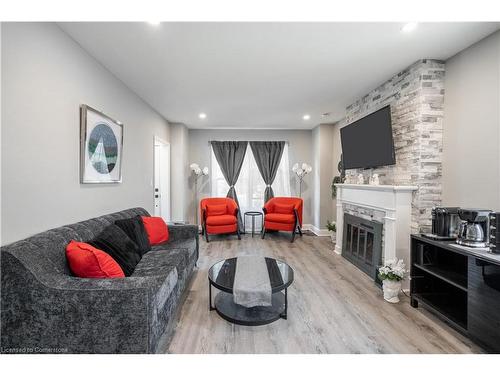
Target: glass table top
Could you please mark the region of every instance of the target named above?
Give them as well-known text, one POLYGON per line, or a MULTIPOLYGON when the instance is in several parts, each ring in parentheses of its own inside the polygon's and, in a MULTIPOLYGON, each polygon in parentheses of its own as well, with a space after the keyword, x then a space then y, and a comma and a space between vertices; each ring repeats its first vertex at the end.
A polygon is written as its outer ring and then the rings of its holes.
MULTIPOLYGON (((216 263, 209 269, 208 276, 210 283, 218 289, 222 290, 231 294, 232 292, 238 257, 223 260, 216 263)), ((276 259, 265 257, 265 259, 272 289, 272 293, 275 293, 288 287, 292 283, 294 276, 293 269, 286 263, 276 259)))

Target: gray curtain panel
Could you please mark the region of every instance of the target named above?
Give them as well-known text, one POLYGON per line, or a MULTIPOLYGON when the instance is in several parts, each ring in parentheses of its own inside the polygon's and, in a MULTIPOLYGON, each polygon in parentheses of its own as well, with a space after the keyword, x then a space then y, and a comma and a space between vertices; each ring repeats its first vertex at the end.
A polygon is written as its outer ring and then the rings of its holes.
POLYGON ((285 141, 251 141, 250 145, 259 170, 267 186, 265 190, 264 199, 265 202, 274 197, 274 193, 271 185, 274 181, 278 170, 285 145, 285 141))
MULTIPOLYGON (((238 179, 244 159, 248 143, 247 141, 212 141, 211 144, 217 161, 220 167, 226 181, 230 187, 226 196, 235 200, 239 207, 236 191, 234 186, 238 179)), ((241 213, 238 214, 239 228, 242 228, 242 222, 241 213)))

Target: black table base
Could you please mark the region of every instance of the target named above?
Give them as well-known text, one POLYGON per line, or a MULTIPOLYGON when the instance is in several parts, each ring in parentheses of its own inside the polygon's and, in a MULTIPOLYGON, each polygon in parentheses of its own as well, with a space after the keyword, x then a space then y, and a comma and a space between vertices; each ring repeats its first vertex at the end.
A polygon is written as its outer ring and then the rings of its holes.
POLYGON ((209 307, 211 311, 216 310, 221 317, 230 322, 241 325, 252 326, 256 326, 268 324, 281 318, 287 319, 288 296, 287 289, 292 283, 294 277, 293 270, 289 265, 282 261, 275 259, 266 257, 264 258, 269 278, 272 295, 272 306, 257 306, 248 308, 234 303, 233 287, 237 269, 238 257, 218 261, 208 270, 208 287, 209 307), (212 286, 220 292, 212 298, 212 286))
POLYGON ((244 220, 243 226, 245 234, 247 233, 246 228, 246 218, 247 216, 251 216, 252 220, 252 228, 251 233, 252 237, 254 237, 255 229, 255 217, 259 216, 261 220, 261 227, 260 232, 262 232, 263 226, 264 225, 263 220, 263 213, 258 211, 248 211, 244 213, 243 221, 244 220))
POLYGON ((259 306, 248 308, 234 303, 232 294, 220 291, 215 298, 215 309, 222 318, 232 323, 248 326, 256 326, 269 324, 281 318, 286 319, 287 317, 287 293, 285 288, 285 292, 277 292, 272 295, 272 306, 267 307, 259 306))

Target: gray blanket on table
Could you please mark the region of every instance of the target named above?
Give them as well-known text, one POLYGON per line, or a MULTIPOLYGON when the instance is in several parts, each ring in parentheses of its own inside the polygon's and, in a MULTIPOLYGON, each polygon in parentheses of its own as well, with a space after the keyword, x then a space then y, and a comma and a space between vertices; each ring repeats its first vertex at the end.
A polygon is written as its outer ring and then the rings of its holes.
POLYGON ((256 256, 243 256, 237 258, 235 277, 233 287, 234 303, 247 307, 264 306, 272 306, 272 292, 268 269, 265 258, 256 256))

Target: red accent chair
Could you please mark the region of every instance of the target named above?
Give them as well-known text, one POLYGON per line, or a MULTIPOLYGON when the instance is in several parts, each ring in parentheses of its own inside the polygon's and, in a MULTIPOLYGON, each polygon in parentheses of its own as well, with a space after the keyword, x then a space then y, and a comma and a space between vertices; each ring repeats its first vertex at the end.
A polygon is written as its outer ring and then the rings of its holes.
POLYGON ((208 234, 237 234, 239 241, 241 238, 238 222, 238 215, 239 209, 237 204, 232 198, 205 198, 200 201, 200 206, 202 222, 202 232, 205 236, 206 241, 209 242, 208 234))
POLYGON ((303 201, 301 198, 291 197, 276 197, 271 199, 265 204, 263 209, 264 215, 264 224, 262 232, 262 238, 264 239, 266 231, 292 231, 291 243, 294 241, 296 232, 297 232, 302 236, 301 225, 302 227, 302 221, 303 201))

